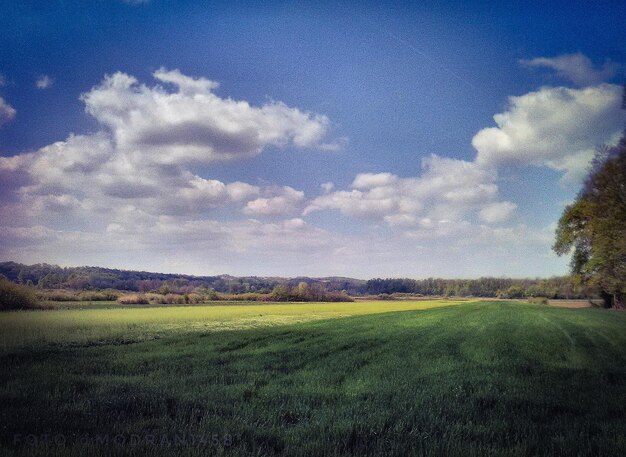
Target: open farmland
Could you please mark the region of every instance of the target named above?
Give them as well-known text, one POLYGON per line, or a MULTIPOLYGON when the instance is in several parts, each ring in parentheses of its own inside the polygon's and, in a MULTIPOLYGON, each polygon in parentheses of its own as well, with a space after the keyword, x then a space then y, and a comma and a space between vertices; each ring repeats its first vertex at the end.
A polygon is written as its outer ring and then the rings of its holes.
POLYGON ((281 303, 259 304, 215 302, 209 305, 179 306, 136 306, 120 305, 113 302, 103 304, 79 303, 85 309, 71 309, 52 312, 30 311, 7 312, 0 314, 0 348, 4 350, 18 347, 30 347, 39 348, 42 344, 67 345, 125 344, 172 335, 222 330, 238 330, 249 328, 290 324, 315 320, 336 318, 360 315, 424 309, 468 303, 468 300, 453 300, 403 301, 373 301, 354 303, 281 303))
POLYGON ((2 426, 0 437, 3 455, 401 455, 624 455, 626 451, 626 314, 595 309, 563 309, 512 302, 422 302, 256 305, 2 313, 0 317, 3 339, 0 396, 2 426))

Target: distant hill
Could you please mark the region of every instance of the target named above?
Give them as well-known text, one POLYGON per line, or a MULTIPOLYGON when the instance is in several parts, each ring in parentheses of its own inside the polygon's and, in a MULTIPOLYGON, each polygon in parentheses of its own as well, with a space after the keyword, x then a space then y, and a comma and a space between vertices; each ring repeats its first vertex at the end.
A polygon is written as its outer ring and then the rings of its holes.
POLYGON ((114 269, 90 266, 74 267, 62 267, 45 263, 29 265, 9 261, 0 263, 0 274, 15 283, 31 284, 42 288, 57 289, 64 288, 82 290, 107 289, 107 288, 131 291, 141 291, 145 292, 157 289, 163 285, 168 285, 173 291, 188 292, 199 287, 211 288, 218 292, 228 293, 269 292, 278 284, 287 284, 292 287, 301 282, 322 285, 326 291, 340 291, 344 290, 353 295, 360 295, 366 293, 367 281, 349 278, 335 277, 316 278, 302 277, 291 278, 273 277, 235 277, 230 275, 200 276, 114 269))

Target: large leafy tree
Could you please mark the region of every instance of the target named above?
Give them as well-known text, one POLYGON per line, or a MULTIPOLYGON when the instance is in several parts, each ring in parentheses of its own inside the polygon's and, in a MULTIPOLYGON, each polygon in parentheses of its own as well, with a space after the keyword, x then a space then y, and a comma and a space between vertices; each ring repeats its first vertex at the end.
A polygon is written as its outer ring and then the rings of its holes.
POLYGON ((597 153, 583 187, 574 203, 566 207, 560 219, 556 233, 556 241, 553 248, 557 254, 564 255, 573 251, 571 265, 572 272, 584 284, 597 290, 602 296, 607 307, 626 307, 626 135, 616 147, 605 148, 597 153))

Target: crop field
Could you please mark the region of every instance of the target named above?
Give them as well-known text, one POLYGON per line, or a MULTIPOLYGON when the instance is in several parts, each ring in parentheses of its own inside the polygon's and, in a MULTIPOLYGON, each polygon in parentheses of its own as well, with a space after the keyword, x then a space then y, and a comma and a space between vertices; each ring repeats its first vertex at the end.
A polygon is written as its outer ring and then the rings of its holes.
POLYGON ((468 300, 401 301, 375 301, 352 303, 240 303, 215 302, 209 305, 193 305, 189 306, 171 305, 154 306, 148 305, 120 305, 115 302, 78 302, 72 306, 84 309, 71 309, 53 312, 29 311, 4 312, 0 314, 0 350, 29 347, 39 348, 42 344, 71 345, 126 344, 165 336, 221 330, 238 330, 249 328, 278 325, 367 314, 426 309, 468 303, 468 300))
POLYGON ((0 314, 0 455, 49 456, 148 455, 157 456, 246 455, 327 456, 343 455, 370 456, 378 455, 523 456, 529 455, 626 456, 626 313, 590 308, 570 309, 508 301, 443 301, 225 305, 8 312, 0 314))

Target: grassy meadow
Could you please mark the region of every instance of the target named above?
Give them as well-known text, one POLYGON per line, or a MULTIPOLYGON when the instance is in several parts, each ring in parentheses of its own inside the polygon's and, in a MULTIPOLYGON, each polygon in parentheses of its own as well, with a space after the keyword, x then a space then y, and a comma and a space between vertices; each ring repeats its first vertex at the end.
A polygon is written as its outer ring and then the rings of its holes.
POLYGON ((0 455, 76 456, 119 455, 226 455, 363 456, 385 455, 516 456, 537 455, 626 456, 626 313, 587 308, 569 309, 507 301, 443 301, 271 304, 75 309, 0 313, 0 415, 0 455))

